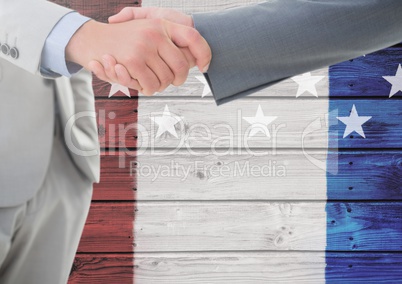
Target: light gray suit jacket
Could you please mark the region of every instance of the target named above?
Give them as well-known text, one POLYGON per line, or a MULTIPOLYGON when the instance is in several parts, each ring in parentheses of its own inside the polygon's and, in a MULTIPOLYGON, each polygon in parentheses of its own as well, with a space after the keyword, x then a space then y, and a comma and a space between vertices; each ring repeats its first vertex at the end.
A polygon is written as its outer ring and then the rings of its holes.
POLYGON ((213 57, 210 67, 206 76, 218 105, 234 99, 242 97, 295 75, 357 57, 402 42, 402 0, 271 0, 260 4, 231 9, 220 12, 193 14, 196 29, 203 35, 211 46, 213 57))
POLYGON ((81 72, 70 79, 66 78, 51 79, 42 77, 40 73, 40 64, 42 48, 48 35, 57 22, 70 10, 43 0, 0 0, 0 40, 3 50, 0 54, 0 207, 17 205, 30 199, 41 186, 48 168, 54 133, 55 113, 55 101, 57 101, 59 116, 61 121, 63 133, 66 128, 66 140, 71 158, 82 174, 92 181, 99 181, 99 147, 94 107, 94 99, 91 82, 91 75, 85 71, 81 72), (80 119, 73 119, 78 114, 80 119), (15 48, 12 54, 11 48, 15 48))

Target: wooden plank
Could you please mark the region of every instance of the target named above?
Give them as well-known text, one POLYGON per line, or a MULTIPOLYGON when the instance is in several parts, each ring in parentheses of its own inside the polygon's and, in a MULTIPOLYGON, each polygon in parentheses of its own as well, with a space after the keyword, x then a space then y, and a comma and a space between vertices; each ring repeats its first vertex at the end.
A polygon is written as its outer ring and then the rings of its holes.
POLYGON ((134 257, 132 253, 125 254, 80 254, 76 255, 69 279, 68 284, 91 284, 95 283, 99 284, 103 283, 108 284, 112 283, 127 284, 132 284, 134 276, 133 269, 134 271, 134 257))
MULTIPOLYGON (((330 97, 347 96, 355 97, 366 96, 364 97, 380 96, 386 98, 390 96, 391 84, 382 77, 385 76, 395 76, 399 65, 402 63, 402 54, 400 45, 393 47, 378 51, 371 54, 338 64, 330 67, 330 84, 331 88, 330 93, 330 97)), ((401 96, 400 92, 397 96, 401 96)))
MULTIPOLYGON (((102 98, 104 99, 109 98, 109 100, 112 100, 117 98, 122 99, 123 97, 126 101, 130 99, 124 92, 120 90, 115 93, 111 93, 111 87, 112 85, 108 82, 103 81, 99 79, 95 76, 93 76, 93 80, 92 84, 94 92, 96 98, 102 98), (109 96, 112 95, 111 99, 109 96)), ((138 93, 136 90, 128 89, 127 90, 129 91, 131 98, 135 98, 138 97, 138 93)), ((126 91, 123 86, 121 86, 122 90, 126 91)))
POLYGON ((321 252, 267 252, 261 253, 257 252, 229 253, 191 253, 135 254, 135 283, 216 283, 254 283, 361 283, 361 281, 375 281, 379 283, 398 283, 402 276, 402 258, 401 254, 366 253, 362 254, 350 253, 329 253, 325 255, 321 252))
POLYGON ((325 250, 342 251, 393 251, 402 249, 402 219, 401 203, 367 203, 297 202, 180 202, 158 203, 137 203, 135 234, 136 252, 175 251, 277 250, 298 250, 321 251, 325 250))
POLYGON ((84 15, 92 18, 98 21, 107 22, 108 17, 116 13, 122 9, 127 6, 138 6, 141 4, 141 0, 130 1, 128 0, 117 0, 99 1, 77 0, 50 0, 55 3, 66 7, 75 10, 84 15))
MULTIPOLYGON (((137 200, 255 200, 286 200, 313 199, 326 200, 326 171, 314 165, 298 150, 280 150, 275 153, 269 151, 265 154, 260 156, 246 153, 229 153, 221 156, 199 150, 192 153, 185 151, 176 151, 171 154, 167 151, 159 150, 154 152, 149 151, 138 156, 135 168, 137 177, 137 200)), ((327 155, 321 151, 315 151, 313 157, 325 161, 327 155)))
POLYGON ((348 99, 350 100, 330 100, 329 107, 331 114, 329 120, 329 138, 331 147, 348 148, 369 148, 373 149, 394 148, 402 148, 401 136, 402 124, 402 104, 400 100, 396 101, 388 98, 374 100, 348 99), (337 117, 349 117, 354 105, 359 116, 371 117, 368 121, 363 124, 362 128, 366 137, 365 138, 355 132, 352 133, 343 138, 346 129, 346 125, 338 120, 337 117))
POLYGON ((214 100, 184 99, 171 99, 161 100, 151 99, 139 101, 139 112, 138 121, 139 127, 145 128, 141 132, 141 145, 159 148, 230 148, 234 149, 243 148, 295 148, 324 149, 328 147, 328 131, 331 148, 400 148, 402 144, 400 138, 400 134, 402 130, 402 105, 390 99, 376 100, 331 100, 328 107, 328 101, 323 99, 264 99, 246 98, 216 107, 214 100), (354 104, 360 116, 371 116, 370 120, 362 125, 365 138, 354 132, 343 139, 346 126, 336 117, 348 117, 354 104), (255 122, 254 127, 268 132, 259 131, 254 136, 252 124, 248 122, 245 118, 255 117, 260 105, 264 116, 276 118, 272 123, 268 123, 267 130, 255 122), (154 119, 162 119, 166 121, 166 117, 175 121, 174 130, 172 134, 161 127, 154 119), (163 115, 167 105, 169 111, 167 115, 163 115))
POLYGON ((326 204, 327 222, 327 226, 326 230, 327 238, 327 250, 336 251, 340 250, 347 251, 402 251, 402 212, 401 207, 402 203, 398 202, 380 203, 331 203, 326 204))
POLYGON ((326 252, 326 283, 361 283, 364 281, 370 283, 401 283, 402 275, 402 256, 400 253, 394 254, 364 253, 330 253, 326 252))
POLYGON ((262 253, 258 252, 233 252, 215 253, 195 252, 193 253, 158 253, 154 254, 138 253, 135 254, 135 264, 134 275, 135 283, 208 283, 287 283, 291 282, 316 283, 325 283, 325 252, 311 253, 279 252, 266 252, 262 253))
POLYGON ((327 174, 327 198, 331 200, 401 200, 402 196, 402 173, 401 169, 402 161, 402 152, 398 151, 389 151, 382 150, 378 151, 372 151, 366 152, 364 151, 329 153, 329 160, 333 162, 337 160, 332 156, 338 154, 338 174, 327 174))
MULTIPOLYGON (((163 99, 167 97, 184 97, 212 98, 212 94, 209 87, 203 79, 203 74, 196 68, 191 69, 188 77, 186 81, 183 85, 178 87, 170 86, 165 90, 159 93, 155 94, 155 97, 159 97, 163 99)), ((249 97, 268 97, 272 98, 277 97, 289 97, 294 98, 297 96, 299 88, 299 84, 291 78, 283 81, 270 87, 249 95, 249 97)), ((329 97, 329 88, 328 67, 310 72, 312 77, 319 76, 323 78, 316 84, 315 83, 318 97, 329 97)), ((313 93, 307 92, 300 95, 300 98, 307 97, 314 97, 313 93)), ((141 99, 148 99, 145 97, 141 97, 141 99)))
POLYGON ((133 252, 133 235, 134 217, 136 208, 135 203, 130 202, 118 203, 109 203, 92 203, 78 250, 78 252, 128 252, 133 252))
MULTIPOLYGON (((327 138, 326 115, 328 111, 328 101, 320 99, 306 99, 302 100, 290 99, 242 99, 217 107, 214 100, 201 99, 169 99, 163 100, 157 99, 139 100, 138 124, 145 129, 141 133, 142 139, 138 143, 157 148, 226 148, 230 147, 235 149, 247 147, 254 148, 302 148, 302 137, 306 148, 326 148, 328 144, 327 138), (245 118, 255 117, 260 105, 264 116, 276 118, 272 123, 267 125, 268 132, 259 132, 253 135, 251 125, 245 118), (151 119, 162 118, 167 105, 171 116, 178 121, 175 125, 177 138, 165 130, 158 136, 159 125, 151 119), (320 130, 309 133, 307 128, 319 118, 320 118, 323 126, 320 130), (182 117, 181 121, 176 117, 182 117)), ((266 130, 260 127, 258 129, 266 130)))
POLYGON ((402 244, 401 202, 377 203, 311 202, 259 202, 138 202, 135 207, 133 203, 96 203, 92 206, 79 250, 81 252, 130 252, 135 247, 135 252, 190 251, 269 250, 301 250, 322 251, 326 249, 333 251, 401 251, 402 244), (135 225, 134 229, 135 243, 133 239, 132 222, 135 212, 135 225))
POLYGON ((138 155, 137 165, 130 163, 130 172, 135 169, 137 177, 137 200, 278 200, 338 200, 357 200, 361 199, 372 200, 401 200, 402 192, 400 164, 402 160, 402 152, 392 151, 349 152, 329 153, 331 165, 328 170, 326 162, 327 154, 321 150, 304 153, 300 150, 279 150, 275 152, 270 151, 261 156, 244 153, 230 153, 223 155, 212 154, 199 150, 190 153, 184 150, 170 153, 163 150, 155 150, 138 155), (308 158, 322 161, 324 168, 312 163, 308 158))
POLYGON ((101 174, 100 183, 94 185, 93 200, 100 201, 100 200, 127 201, 132 201, 135 199, 136 185, 136 175, 130 171, 130 164, 137 159, 132 156, 130 161, 126 156, 123 160, 118 152, 102 152, 101 157, 101 174), (124 164, 119 164, 123 161, 124 164))
POLYGON ((127 99, 125 100, 96 100, 96 107, 98 127, 100 146, 103 148, 110 148, 107 150, 113 151, 119 148, 125 149, 129 147, 136 147, 137 143, 137 112, 138 108, 137 103, 138 103, 137 99, 127 99))
MULTIPOLYGON (((261 156, 243 153, 239 155, 235 153, 224 155, 203 154, 203 150, 198 150, 191 154, 186 151, 177 151, 171 154, 161 150, 142 153, 137 157, 137 152, 115 153, 103 152, 101 158, 101 182, 94 185, 94 200, 133 201, 135 192, 137 201, 146 200, 156 201, 171 200, 328 200, 402 200, 401 170, 402 152, 394 151, 367 151, 349 152, 341 151, 337 157, 338 161, 337 173, 327 173, 309 161, 301 150, 280 150, 273 154, 271 150, 267 155, 261 156), (250 187, 254 190, 244 190, 250 187)), ((311 150, 306 155, 324 161, 327 156, 324 152, 311 150)), ((332 156, 331 161, 337 162, 332 156)))
POLYGON ((159 283, 217 283, 254 283, 312 283, 341 283, 361 283, 361 281, 374 281, 378 283, 397 283, 402 277, 402 255, 391 253, 333 253, 313 252, 202 252, 198 253, 136 253, 134 260, 132 254, 77 254, 69 280, 69 284, 116 283, 144 283, 148 284, 159 283))

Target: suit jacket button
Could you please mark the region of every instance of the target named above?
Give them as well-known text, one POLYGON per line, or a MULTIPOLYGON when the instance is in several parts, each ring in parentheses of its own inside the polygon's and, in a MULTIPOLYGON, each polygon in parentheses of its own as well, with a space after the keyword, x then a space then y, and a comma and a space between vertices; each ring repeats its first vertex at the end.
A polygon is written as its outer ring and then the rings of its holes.
POLYGON ((9 55, 10 49, 10 48, 7 44, 3 44, 1 47, 1 50, 3 54, 8 55, 9 55))
POLYGON ((14 47, 10 49, 10 56, 14 59, 18 59, 19 55, 19 52, 17 48, 15 47, 14 47))

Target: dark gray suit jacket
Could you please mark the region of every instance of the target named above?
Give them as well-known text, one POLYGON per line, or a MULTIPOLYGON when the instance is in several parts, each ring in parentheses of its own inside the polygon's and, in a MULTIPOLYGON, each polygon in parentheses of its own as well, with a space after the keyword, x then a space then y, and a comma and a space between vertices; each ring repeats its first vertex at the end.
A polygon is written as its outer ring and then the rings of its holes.
POLYGON ((213 58, 206 76, 218 105, 249 94, 292 76, 357 57, 393 45, 402 41, 402 0, 271 0, 264 3, 217 12, 194 14, 193 17, 196 29, 204 36, 210 45, 213 53, 213 58))

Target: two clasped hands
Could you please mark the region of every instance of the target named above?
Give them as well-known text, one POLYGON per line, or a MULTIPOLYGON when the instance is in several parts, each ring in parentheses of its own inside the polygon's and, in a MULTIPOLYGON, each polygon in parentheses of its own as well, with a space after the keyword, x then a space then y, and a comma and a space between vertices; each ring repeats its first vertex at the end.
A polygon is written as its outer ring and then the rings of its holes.
POLYGON ((109 18, 109 24, 100 23, 92 20, 84 24, 71 39, 66 49, 66 60, 79 64, 92 72, 99 78, 106 81, 120 84, 136 90, 148 96, 162 91, 170 85, 179 86, 185 82, 190 68, 197 66, 201 72, 206 72, 209 66, 212 57, 210 48, 207 42, 194 28, 192 17, 172 9, 156 8, 131 8, 127 7, 117 14, 109 18))

